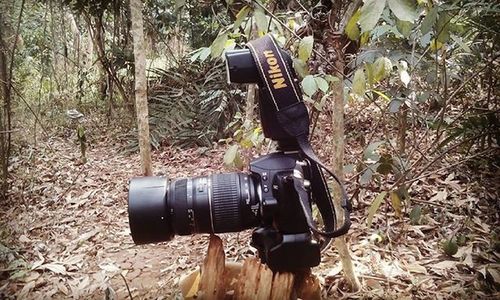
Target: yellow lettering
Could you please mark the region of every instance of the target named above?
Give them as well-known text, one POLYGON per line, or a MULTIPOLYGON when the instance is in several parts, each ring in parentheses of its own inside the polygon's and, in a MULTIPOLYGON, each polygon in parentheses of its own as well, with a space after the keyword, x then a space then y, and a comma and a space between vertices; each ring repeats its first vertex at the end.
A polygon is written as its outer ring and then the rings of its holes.
POLYGON ((281 73, 281 71, 279 67, 279 65, 275 64, 277 65, 271 66, 270 64, 269 68, 268 73, 271 74, 281 73))
POLYGON ((276 74, 270 74, 270 76, 268 77, 273 78, 278 78, 283 77, 283 74, 282 73, 278 73, 276 74))
POLYGON ((279 89, 287 87, 286 83, 285 85, 285 80, 282 76, 281 78, 272 79, 274 89, 279 89))
POLYGON ((267 61, 270 66, 274 66, 277 65, 277 61, 275 57, 273 56, 274 57, 269 57, 267 60, 267 61))
POLYGON ((265 54, 263 55, 267 58, 268 57, 274 57, 274 55, 272 51, 270 50, 266 50, 262 52, 265 54))
POLYGON ((287 87, 286 83, 281 70, 278 64, 278 62, 275 56, 274 55, 273 51, 269 50, 266 50, 262 52, 267 59, 267 62, 269 66, 268 75, 269 73, 271 80, 272 78, 273 88, 275 89, 279 89, 287 87))

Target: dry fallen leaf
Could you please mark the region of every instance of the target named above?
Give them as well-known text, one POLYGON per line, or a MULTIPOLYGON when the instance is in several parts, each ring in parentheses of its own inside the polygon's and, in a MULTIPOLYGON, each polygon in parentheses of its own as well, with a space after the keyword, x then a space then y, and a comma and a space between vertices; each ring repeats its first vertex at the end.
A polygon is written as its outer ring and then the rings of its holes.
POLYGON ((66 269, 64 266, 65 265, 54 263, 46 263, 48 264, 43 264, 36 268, 38 270, 48 270, 58 274, 66 275, 67 274, 66 269))
POLYGON ((411 273, 414 273, 427 274, 427 270, 425 267, 420 265, 416 263, 412 263, 414 264, 409 264, 404 266, 405 269, 411 273))
POLYGON ((19 294, 18 299, 22 299, 26 298, 26 297, 31 290, 36 286, 36 282, 35 281, 31 281, 24 285, 20 293, 19 294))
POLYGON ((446 260, 432 265, 431 268, 434 269, 450 269, 455 267, 458 263, 459 262, 446 260))
POLYGON ((116 264, 110 263, 103 263, 98 266, 103 270, 110 273, 115 273, 120 271, 120 268, 115 265, 116 264))
POLYGON ((432 202, 441 202, 445 201, 448 195, 447 191, 445 190, 444 190, 436 193, 429 201, 432 202))

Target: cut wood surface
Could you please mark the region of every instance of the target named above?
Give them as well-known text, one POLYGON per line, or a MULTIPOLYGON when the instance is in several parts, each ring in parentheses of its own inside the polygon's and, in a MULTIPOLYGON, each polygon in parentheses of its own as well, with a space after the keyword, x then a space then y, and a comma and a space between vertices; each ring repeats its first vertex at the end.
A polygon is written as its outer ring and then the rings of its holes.
POLYGON ((264 264, 261 263, 258 258, 247 258, 243 264, 227 263, 226 265, 222 241, 217 235, 211 235, 207 255, 201 268, 201 276, 198 270, 184 277, 179 283, 185 299, 235 299, 242 300, 265 299, 281 300, 282 299, 320 299, 320 292, 321 290, 318 279, 307 270, 299 273, 278 272, 274 273, 264 264), (192 292, 197 290, 197 294, 192 292))
POLYGON ((225 292, 224 280, 225 258, 222 241, 219 237, 212 235, 210 239, 207 255, 204 261, 204 263, 201 269, 201 276, 198 296, 203 299, 211 300, 212 299, 224 299, 225 292))

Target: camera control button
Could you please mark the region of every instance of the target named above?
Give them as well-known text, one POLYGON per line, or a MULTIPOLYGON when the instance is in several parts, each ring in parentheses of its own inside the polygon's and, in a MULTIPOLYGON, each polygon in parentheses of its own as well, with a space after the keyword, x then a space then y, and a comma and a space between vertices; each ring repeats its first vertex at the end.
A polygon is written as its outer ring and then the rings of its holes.
POLYGON ((263 186, 263 190, 265 193, 269 192, 269 188, 265 185, 263 186))
POLYGON ((263 175, 262 178, 263 181, 267 181, 267 179, 268 179, 266 175, 263 175))

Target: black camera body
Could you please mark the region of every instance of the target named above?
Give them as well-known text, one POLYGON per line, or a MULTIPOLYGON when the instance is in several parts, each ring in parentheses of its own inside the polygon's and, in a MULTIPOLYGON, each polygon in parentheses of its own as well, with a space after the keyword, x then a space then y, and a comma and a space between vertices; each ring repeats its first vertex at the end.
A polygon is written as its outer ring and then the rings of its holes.
POLYGON ((141 177, 131 179, 129 187, 129 223, 134 243, 141 244, 168 241, 176 235, 188 235, 198 233, 214 233, 237 232, 254 227, 251 243, 258 251, 259 257, 274 271, 295 271, 316 266, 320 263, 322 248, 329 244, 330 239, 348 233, 350 207, 345 190, 341 182, 315 155, 308 141, 309 127, 309 118, 296 77, 293 71, 291 58, 277 44, 272 37, 268 35, 247 44, 248 48, 226 52, 226 63, 229 81, 240 83, 257 83, 259 87, 259 102, 261 122, 265 136, 278 142, 278 151, 258 158, 250 162, 249 173, 229 173, 170 180, 164 177, 141 177), (344 221, 343 226, 337 227, 336 214, 323 170, 329 173, 341 187, 343 201, 344 221), (312 210, 313 203, 317 208, 322 220, 321 225, 314 220, 312 210))
POLYGON ((260 183, 261 199, 261 220, 260 227, 253 231, 251 245, 258 249, 259 257, 274 270, 295 270, 318 265, 320 261, 320 242, 313 238, 299 202, 298 195, 294 185, 294 177, 309 177, 307 161, 300 157, 298 152, 287 153, 283 152, 277 152, 258 158, 250 163, 250 170, 253 177, 260 183))
POLYGON ((129 196, 129 220, 132 236, 136 244, 152 243, 171 240, 175 235, 189 235, 197 233, 215 233, 238 232, 250 228, 259 227, 252 234, 252 245, 257 249, 262 260, 275 270, 284 270, 299 269, 319 264, 320 252, 320 243, 312 238, 309 228, 301 209, 293 183, 293 176, 307 177, 307 162, 301 160, 298 153, 275 152, 258 158, 250 163, 250 174, 238 173, 215 174, 208 176, 170 180, 164 177, 142 177, 134 178, 130 181, 129 196))

